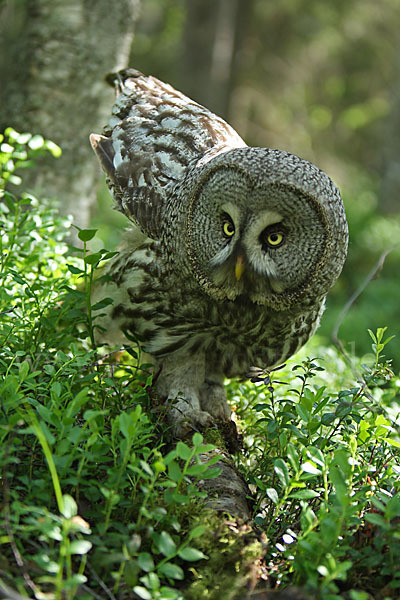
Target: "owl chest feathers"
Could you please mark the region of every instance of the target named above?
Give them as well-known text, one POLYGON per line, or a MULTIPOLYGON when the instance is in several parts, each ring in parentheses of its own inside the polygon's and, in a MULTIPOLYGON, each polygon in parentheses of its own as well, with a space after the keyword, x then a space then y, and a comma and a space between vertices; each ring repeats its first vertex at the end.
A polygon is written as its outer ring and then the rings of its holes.
POLYGON ((112 285, 113 289, 106 292, 115 299, 105 328, 110 331, 127 330, 136 336, 146 352, 159 359, 172 353, 179 353, 183 360, 200 352, 205 353, 208 362, 215 371, 229 377, 245 376, 251 367, 268 368, 281 363, 298 349, 312 335, 318 324, 323 302, 314 303, 310 309, 275 311, 265 306, 254 304, 245 296, 241 296, 234 301, 217 301, 209 297, 193 278, 188 276, 185 283, 185 270, 183 265, 177 276, 177 266, 172 259, 167 259, 164 252, 159 255, 160 249, 158 244, 150 240, 131 251, 122 252, 114 261, 110 268, 114 281, 112 285))

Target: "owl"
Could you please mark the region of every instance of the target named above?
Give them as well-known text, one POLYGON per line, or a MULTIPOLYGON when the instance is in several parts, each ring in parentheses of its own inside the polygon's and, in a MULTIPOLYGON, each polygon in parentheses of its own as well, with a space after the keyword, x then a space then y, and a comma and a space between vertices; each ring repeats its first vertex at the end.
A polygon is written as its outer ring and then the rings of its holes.
POLYGON ((169 418, 175 434, 181 437, 192 430, 231 419, 224 388, 224 378, 246 377, 252 368, 267 370, 281 364, 307 341, 318 327, 327 293, 341 273, 347 252, 348 232, 344 209, 339 191, 327 175, 311 163, 284 151, 248 146, 226 122, 169 85, 130 68, 107 77, 116 90, 116 100, 104 135, 92 134, 89 140, 104 170, 117 207, 132 223, 124 246, 107 269, 111 280, 101 294, 113 297, 113 303, 101 324, 109 340, 121 343, 124 331, 134 334, 159 374, 155 385, 159 395, 170 402, 169 418))

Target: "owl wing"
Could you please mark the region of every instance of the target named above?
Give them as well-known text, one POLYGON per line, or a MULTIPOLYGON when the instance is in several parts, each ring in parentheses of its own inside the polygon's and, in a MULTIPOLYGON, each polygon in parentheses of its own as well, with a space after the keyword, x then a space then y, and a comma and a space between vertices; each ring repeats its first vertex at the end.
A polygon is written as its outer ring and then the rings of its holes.
POLYGON ((188 169, 199 161, 204 162, 220 153, 233 148, 247 146, 238 134, 223 120, 172 87, 151 76, 146 76, 131 68, 108 76, 106 81, 115 86, 117 96, 104 137, 93 133, 90 137, 91 143, 108 177, 108 182, 113 192, 118 209, 137 224, 146 234, 155 239, 159 236, 166 201, 173 186, 184 177, 188 169))

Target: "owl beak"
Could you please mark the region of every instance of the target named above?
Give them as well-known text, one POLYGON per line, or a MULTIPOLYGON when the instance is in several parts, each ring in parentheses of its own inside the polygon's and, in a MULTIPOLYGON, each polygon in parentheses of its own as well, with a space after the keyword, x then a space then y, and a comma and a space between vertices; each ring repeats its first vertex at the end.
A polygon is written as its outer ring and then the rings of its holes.
POLYGON ((235 266, 235 277, 238 282, 241 278, 243 274, 245 267, 245 260, 243 255, 239 255, 237 258, 235 266))

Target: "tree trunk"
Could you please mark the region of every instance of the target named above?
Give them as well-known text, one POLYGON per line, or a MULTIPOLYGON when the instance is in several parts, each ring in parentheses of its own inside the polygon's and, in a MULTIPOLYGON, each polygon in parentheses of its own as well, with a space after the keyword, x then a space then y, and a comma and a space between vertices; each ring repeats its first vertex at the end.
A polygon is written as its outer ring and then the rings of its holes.
POLYGON ((391 90, 391 108, 382 129, 383 171, 380 193, 380 199, 379 206, 381 212, 388 215, 399 214, 400 210, 400 204, 399 200, 400 192, 400 141, 398 133, 400 129, 400 36, 398 36, 397 43, 397 57, 395 67, 393 70, 397 75, 394 79, 391 90))
POLYGON ((37 170, 31 168, 25 176, 30 189, 40 196, 58 197, 62 214, 72 214, 77 225, 84 228, 88 222, 90 207, 95 197, 95 191, 99 178, 99 169, 89 144, 88 137, 91 132, 101 130, 108 119, 113 93, 104 82, 104 76, 107 72, 126 66, 131 44, 140 0, 121 0, 112 4, 107 0, 31 0, 18 1, 6 0, 0 8, 0 98, 1 108, 0 129, 11 126, 18 130, 40 134, 61 146, 64 155, 59 159, 46 158, 37 170))
POLYGON ((182 63, 183 73, 181 87, 186 94, 224 118, 229 120, 229 107, 232 88, 237 78, 243 34, 253 7, 253 0, 188 0, 183 49, 182 63))

